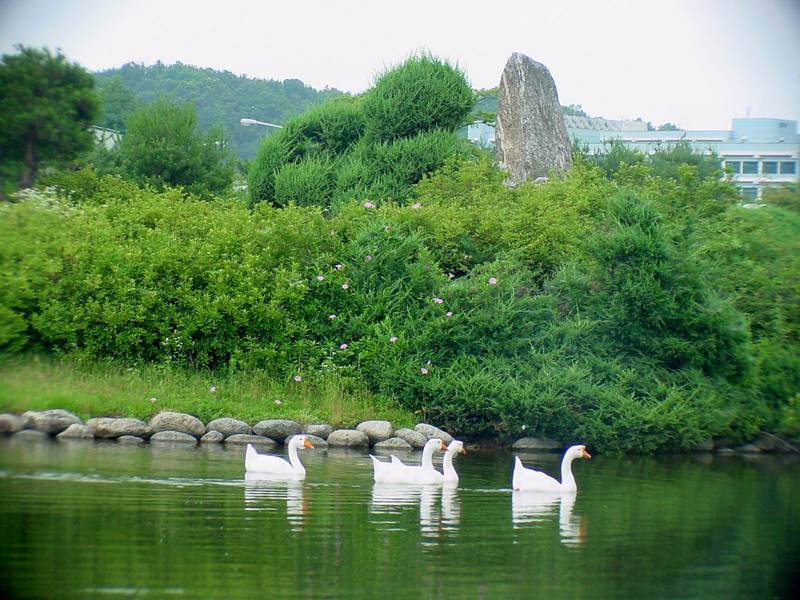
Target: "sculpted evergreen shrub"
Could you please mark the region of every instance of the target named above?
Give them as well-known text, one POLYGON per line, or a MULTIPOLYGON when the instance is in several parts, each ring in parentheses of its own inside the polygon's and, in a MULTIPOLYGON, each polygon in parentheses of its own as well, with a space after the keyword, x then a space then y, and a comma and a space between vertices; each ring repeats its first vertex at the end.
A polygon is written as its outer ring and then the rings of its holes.
POLYGON ((301 206, 311 205, 326 206, 332 199, 335 187, 335 176, 334 167, 331 161, 322 156, 318 158, 308 157, 299 162, 285 164, 276 172, 274 181, 276 204, 281 206, 291 203, 301 206))
POLYGON ((388 142, 413 136, 422 131, 441 129, 452 131, 460 126, 475 102, 475 98, 463 72, 456 67, 429 55, 422 54, 411 57, 399 66, 388 69, 377 78, 375 84, 365 95, 363 105, 366 123, 366 135, 371 142, 388 142))
MULTIPOLYGON (((402 65, 382 75, 377 85, 362 98, 337 98, 289 121, 284 128, 264 142, 250 169, 249 188, 251 205, 265 200, 281 207, 296 199, 296 184, 276 183, 285 166, 310 160, 328 160, 334 169, 335 190, 331 194, 327 187, 319 198, 304 197, 302 202, 328 207, 333 196, 335 208, 354 198, 380 203, 384 200, 404 200, 412 195, 412 188, 425 174, 440 168, 449 157, 465 152, 466 144, 458 140, 453 132, 465 118, 473 100, 471 91, 463 74, 455 68, 430 56, 424 55, 411 58, 402 65)), ((280 177, 296 181, 301 177, 294 168, 288 168, 280 177)), ((305 182, 312 176, 304 168, 300 168, 305 182)))

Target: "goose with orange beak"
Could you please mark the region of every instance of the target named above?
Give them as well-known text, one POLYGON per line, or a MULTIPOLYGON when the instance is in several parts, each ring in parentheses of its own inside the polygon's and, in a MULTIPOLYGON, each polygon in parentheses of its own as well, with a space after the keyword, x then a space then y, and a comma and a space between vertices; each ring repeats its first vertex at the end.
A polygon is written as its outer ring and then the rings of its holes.
POLYGON ((543 472, 524 467, 519 457, 515 457, 515 462, 512 480, 513 489, 519 491, 550 492, 577 492, 577 485, 573 475, 571 466, 573 461, 578 458, 591 459, 585 445, 576 445, 567 449, 564 454, 561 465, 561 482, 543 472))
POLYGON ((295 435, 287 443, 289 457, 288 461, 278 456, 259 454, 251 444, 247 444, 245 459, 245 468, 248 473, 259 473, 283 478, 304 479, 306 474, 305 469, 298 456, 298 449, 304 448, 313 449, 314 447, 305 435, 295 435))

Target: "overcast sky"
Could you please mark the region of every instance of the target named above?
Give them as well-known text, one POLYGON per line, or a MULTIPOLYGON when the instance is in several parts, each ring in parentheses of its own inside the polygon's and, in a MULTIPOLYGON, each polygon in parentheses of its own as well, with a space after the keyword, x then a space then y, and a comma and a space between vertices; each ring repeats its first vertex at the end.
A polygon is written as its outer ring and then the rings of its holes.
POLYGON ((412 51, 424 49, 461 66, 475 88, 497 87, 504 64, 513 51, 521 52, 546 65, 554 77, 562 104, 581 104, 590 115, 611 118, 642 118, 657 124, 669 121, 689 129, 728 129, 732 117, 751 115, 800 120, 800 0, 519 0, 395 0, 310 0, 256 1, 0 0, 0 53, 12 53, 14 44, 60 48, 69 58, 92 70, 110 69, 132 61, 146 64, 179 62, 268 79, 297 78, 316 88, 332 87, 353 92, 364 91, 382 69, 402 61, 412 51))

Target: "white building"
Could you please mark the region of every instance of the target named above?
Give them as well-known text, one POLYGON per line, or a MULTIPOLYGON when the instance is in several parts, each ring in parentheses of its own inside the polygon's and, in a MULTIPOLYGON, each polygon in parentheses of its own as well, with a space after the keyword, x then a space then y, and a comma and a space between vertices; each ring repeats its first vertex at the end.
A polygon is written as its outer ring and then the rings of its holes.
MULTIPOLYGON (((605 152, 609 142, 615 140, 644 153, 651 153, 678 143, 688 143, 695 152, 716 154, 743 194, 750 198, 760 198, 765 187, 799 182, 800 140, 796 121, 770 118, 733 118, 732 130, 670 131, 648 131, 646 123, 632 120, 618 121, 597 118, 565 116, 569 137, 593 153, 605 152)), ((483 146, 492 146, 495 142, 494 127, 481 121, 467 126, 466 136, 468 140, 483 146)))

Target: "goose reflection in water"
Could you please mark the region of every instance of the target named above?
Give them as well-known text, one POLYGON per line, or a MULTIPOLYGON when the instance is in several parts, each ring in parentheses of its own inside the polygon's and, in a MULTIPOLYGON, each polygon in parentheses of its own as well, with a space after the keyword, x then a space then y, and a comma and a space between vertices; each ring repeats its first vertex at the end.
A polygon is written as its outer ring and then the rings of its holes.
POLYGON ((436 486, 432 485, 403 485, 380 483, 374 483, 369 511, 374 516, 384 517, 378 522, 390 529, 403 529, 400 520, 390 517, 402 515, 409 507, 419 507, 419 515, 420 529, 425 537, 437 537, 441 531, 456 530, 460 522, 461 508, 457 487, 453 485, 436 486))
POLYGON ((304 496, 303 481, 275 477, 265 474, 246 472, 245 477, 244 506, 245 510, 256 511, 277 511, 275 500, 282 500, 286 502, 286 508, 287 520, 294 526, 301 527, 308 511, 304 496))
POLYGON ((549 521, 557 506, 559 518, 559 530, 561 542, 566 545, 579 545, 585 541, 586 529, 583 519, 580 515, 572 515, 577 493, 552 493, 512 491, 512 521, 515 529, 520 528, 528 524, 549 521))

